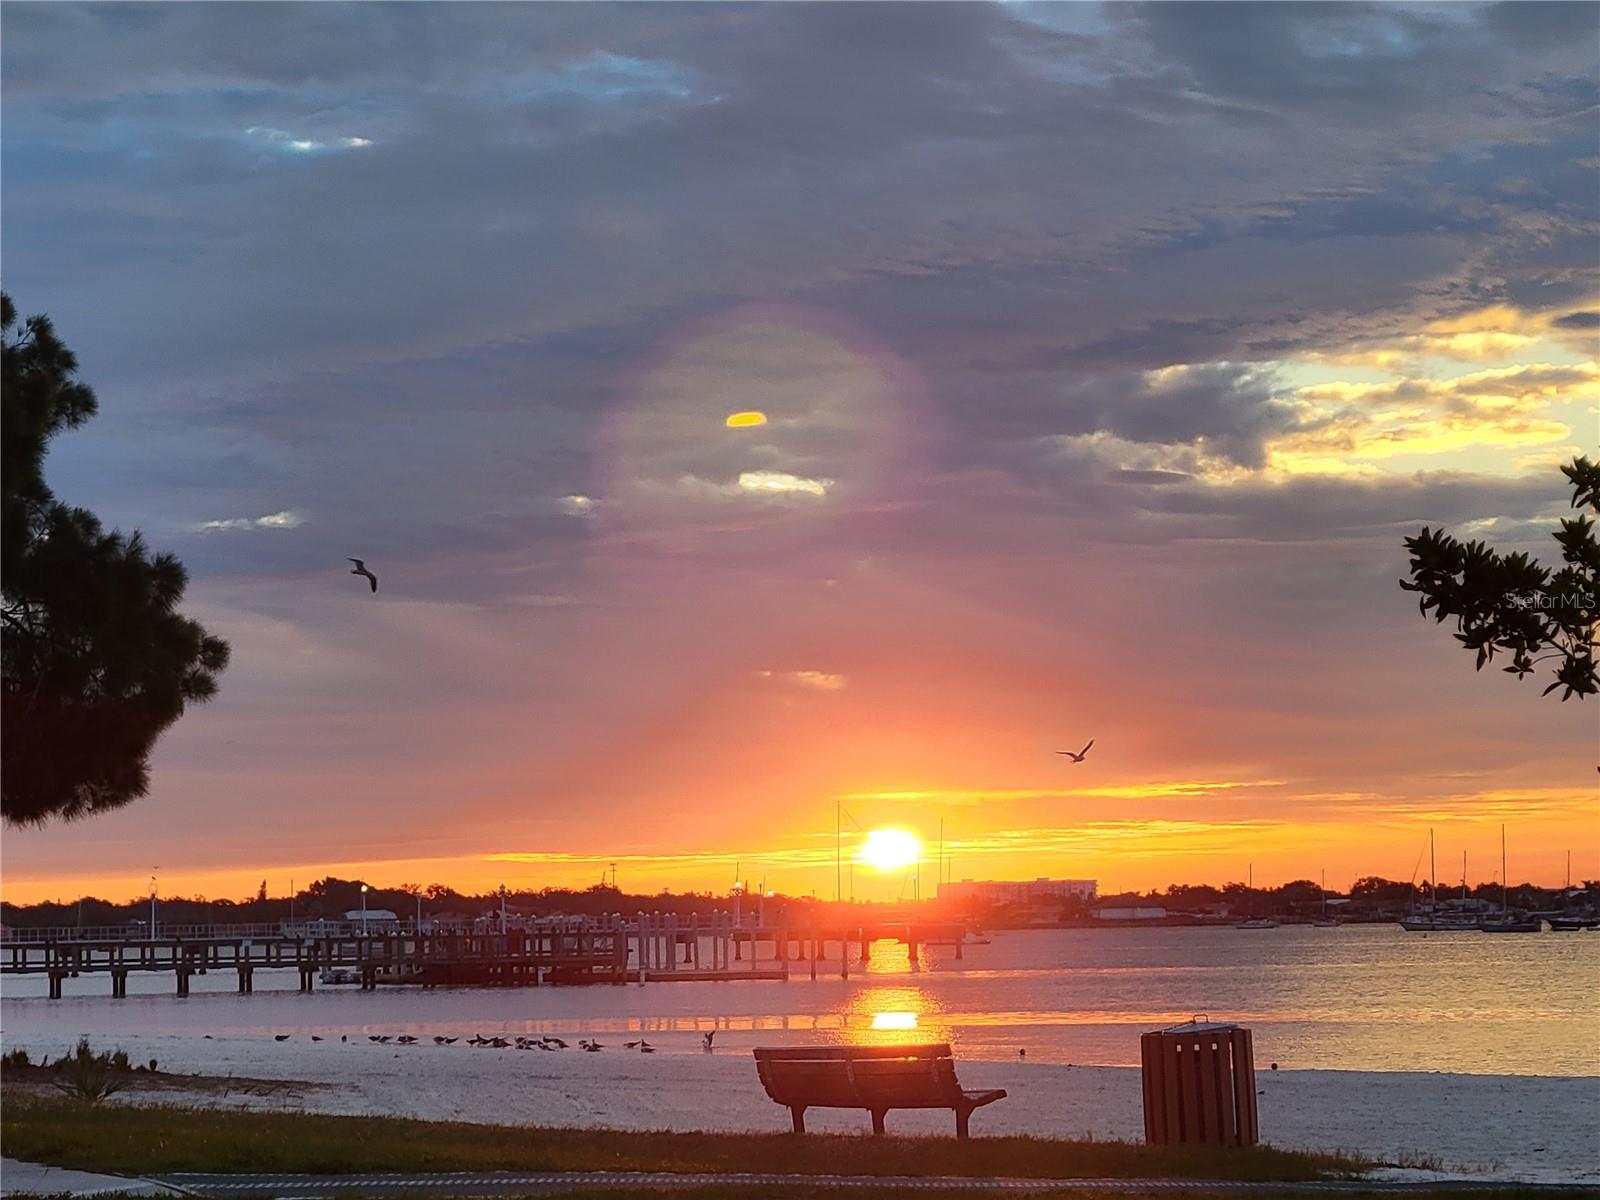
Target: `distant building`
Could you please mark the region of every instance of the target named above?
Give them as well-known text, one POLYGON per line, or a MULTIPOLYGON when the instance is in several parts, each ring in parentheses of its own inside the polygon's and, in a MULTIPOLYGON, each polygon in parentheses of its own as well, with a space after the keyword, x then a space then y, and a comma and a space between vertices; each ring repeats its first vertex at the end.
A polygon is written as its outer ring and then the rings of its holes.
POLYGON ((1074 898, 1092 902, 1097 894, 1097 881, 1090 879, 1052 879, 1041 877, 1031 881, 976 881, 971 879, 941 884, 939 888, 939 899, 960 902, 974 901, 988 905, 1011 905, 1037 903, 1044 900, 1074 898))
POLYGON ((1109 906, 1094 910, 1093 917, 1100 920, 1154 920, 1163 919, 1168 915, 1165 906, 1109 906))
POLYGON ((364 912, 360 908, 344 913, 344 921, 360 923, 364 921, 370 924, 384 922, 397 922, 399 919, 396 913, 390 910, 378 909, 369 909, 364 912))

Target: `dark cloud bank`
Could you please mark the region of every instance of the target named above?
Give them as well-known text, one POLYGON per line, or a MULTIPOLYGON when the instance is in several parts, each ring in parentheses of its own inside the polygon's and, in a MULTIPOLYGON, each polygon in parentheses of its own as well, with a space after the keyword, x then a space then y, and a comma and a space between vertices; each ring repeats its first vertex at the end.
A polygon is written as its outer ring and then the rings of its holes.
POLYGON ((593 488, 597 432, 621 372, 690 321, 747 301, 804 303, 871 331, 922 375, 926 463, 915 505, 959 514, 953 528, 1055 513, 1073 538, 1312 537, 1548 507, 1559 487, 1430 479, 1205 489, 1185 476, 1195 453, 1254 469, 1268 439, 1296 423, 1264 361, 1412 331, 1428 319, 1511 301, 1576 332, 1594 328, 1596 18, 1589 5, 1275 5, 251 6, 11 6, 5 46, 6 284, 24 306, 53 312, 105 400, 96 428, 61 444, 54 466, 62 490, 158 532, 293 510, 303 524, 191 539, 183 551, 201 572, 308 570, 356 542, 386 556, 528 549, 576 564, 595 529, 561 512, 560 497, 593 488), (1161 463, 1100 461, 1095 434, 1163 449, 1161 463), (1182 380, 1154 386, 1147 371, 1188 363, 1182 380))

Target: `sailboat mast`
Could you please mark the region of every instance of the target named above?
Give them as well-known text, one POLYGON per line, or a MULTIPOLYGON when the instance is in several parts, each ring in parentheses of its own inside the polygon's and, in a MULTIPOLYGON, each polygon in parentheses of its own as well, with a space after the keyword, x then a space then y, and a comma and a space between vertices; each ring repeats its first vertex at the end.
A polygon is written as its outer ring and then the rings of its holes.
POLYGON ((1434 831, 1430 827, 1430 843, 1429 847, 1430 857, 1430 891, 1432 899, 1432 906, 1437 909, 1437 875, 1434 840, 1434 831))
POLYGON ((1509 918, 1508 893, 1508 879, 1506 871, 1506 842, 1505 825, 1502 823, 1502 909, 1508 920, 1509 918))

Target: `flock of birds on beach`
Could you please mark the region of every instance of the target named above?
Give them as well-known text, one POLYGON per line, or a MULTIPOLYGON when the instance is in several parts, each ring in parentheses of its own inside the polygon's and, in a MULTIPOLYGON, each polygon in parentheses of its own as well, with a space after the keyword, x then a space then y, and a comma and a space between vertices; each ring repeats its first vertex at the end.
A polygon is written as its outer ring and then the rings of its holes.
MULTIPOLYGON (((537 1038, 521 1036, 506 1037, 496 1036, 486 1037, 475 1034, 465 1039, 465 1045, 498 1049, 514 1048, 519 1051, 535 1050, 557 1052, 572 1048, 568 1041, 549 1035, 537 1038)), ((418 1045, 423 1039, 413 1035, 366 1035, 369 1042, 382 1045, 418 1045)), ((622 1043, 624 1048, 646 1054, 657 1053, 657 1048, 641 1038, 622 1043)), ((589 1038, 581 1038, 576 1041, 576 1049, 585 1052, 599 1052, 607 1048, 603 1042, 589 1038)), ((462 1039, 458 1036, 433 1035, 431 1039, 434 1045, 442 1046, 451 1045, 462 1039)), ((708 1053, 712 1052, 716 1031, 712 1030, 702 1035, 702 1047, 708 1053)), ((290 1040, 292 1034, 274 1034, 274 1041, 281 1043, 290 1040)), ((309 1041, 321 1042, 327 1039, 319 1035, 310 1035, 309 1041)), ((341 1035, 339 1040, 344 1044, 350 1041, 349 1035, 341 1035)))
MULTIPOLYGON (((499 1036, 484 1037, 476 1034, 466 1039, 468 1046, 502 1049, 514 1048, 519 1051, 535 1050, 557 1052, 571 1048, 568 1041, 549 1035, 537 1038, 518 1036, 507 1038, 499 1036)), ((417 1045, 422 1039, 413 1035, 366 1035, 369 1042, 382 1045, 417 1045)), ((657 1053, 657 1048, 641 1038, 622 1043, 624 1048, 647 1054, 657 1053)), ((592 1053, 603 1051, 606 1045, 592 1038, 579 1038, 576 1043, 577 1050, 592 1053)), ((713 1052, 716 1030, 702 1034, 702 1047, 707 1054, 713 1052)), ((458 1036, 433 1035, 431 1041, 438 1046, 451 1045, 462 1039, 458 1036)), ((275 1034, 274 1041, 281 1043, 291 1039, 291 1034, 275 1034)), ((325 1040, 321 1035, 310 1035, 310 1042, 321 1042, 325 1040)), ((1018 1049, 1018 1058, 1026 1061, 1026 1049, 1018 1049)), ((1280 1065, 1273 1061, 1268 1069, 1276 1072, 1280 1065)), ((347 1044, 350 1040, 349 1035, 341 1035, 340 1041, 347 1044)), ((1067 1063, 1069 1068, 1076 1064, 1067 1063)))

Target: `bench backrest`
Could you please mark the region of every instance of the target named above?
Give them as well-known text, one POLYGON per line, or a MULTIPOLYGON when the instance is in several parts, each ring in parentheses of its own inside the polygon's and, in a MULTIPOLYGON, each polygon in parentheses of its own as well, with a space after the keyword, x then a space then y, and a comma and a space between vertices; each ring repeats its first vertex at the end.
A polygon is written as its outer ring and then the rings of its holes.
POLYGON ((851 1107, 941 1106, 956 1103, 962 1097, 949 1044, 898 1046, 781 1047, 757 1048, 753 1051, 764 1088, 771 1099, 786 1106, 851 1107))

